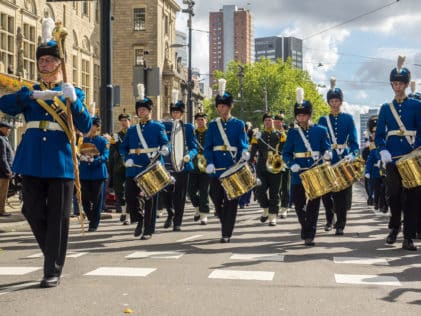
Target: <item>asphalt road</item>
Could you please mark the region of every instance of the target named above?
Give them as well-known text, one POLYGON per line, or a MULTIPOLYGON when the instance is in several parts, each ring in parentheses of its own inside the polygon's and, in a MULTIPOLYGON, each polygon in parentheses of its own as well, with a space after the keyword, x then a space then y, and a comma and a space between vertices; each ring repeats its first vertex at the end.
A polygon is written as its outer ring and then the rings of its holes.
MULTIPOLYGON (((193 209, 188 203, 181 232, 163 229, 164 218, 158 219, 156 234, 147 242, 133 237, 134 225, 122 226, 115 215, 110 219, 102 221, 98 231, 81 236, 78 221, 72 221, 68 255, 60 286, 52 289, 39 289, 39 281, 42 277, 42 257, 33 236, 25 224, 17 223, 15 228, 0 234, 0 315, 124 315, 125 310, 133 315, 381 315, 421 315, 421 251, 411 252, 401 249, 402 235, 393 246, 385 244, 388 217, 366 206, 362 187, 354 185, 354 201, 344 236, 334 236, 334 232, 323 232, 325 210, 321 209, 315 247, 305 247, 299 237, 299 226, 295 214, 290 212, 287 219, 279 219, 276 228, 259 222, 260 210, 255 204, 239 211, 233 236, 229 244, 219 244, 220 226, 216 217, 211 216, 207 227, 193 222, 193 209)), ((416 242, 421 248, 421 240, 416 242)))

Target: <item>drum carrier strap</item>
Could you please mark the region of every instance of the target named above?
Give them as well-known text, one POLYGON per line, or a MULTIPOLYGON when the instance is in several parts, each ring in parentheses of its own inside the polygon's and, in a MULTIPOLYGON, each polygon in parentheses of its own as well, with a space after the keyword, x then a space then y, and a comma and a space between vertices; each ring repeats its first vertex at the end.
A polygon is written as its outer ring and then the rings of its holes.
POLYGON ((344 150, 346 147, 346 143, 344 144, 337 144, 337 140, 335 134, 333 130, 331 121, 330 120, 330 116, 328 115, 324 118, 326 118, 327 123, 332 142, 332 148, 335 149, 339 157, 340 156, 343 154, 344 150))
POLYGON ((387 136, 387 138, 392 135, 397 136, 404 136, 411 147, 413 146, 415 139, 416 131, 408 131, 403 123, 394 106, 392 102, 389 105, 391 111, 399 127, 399 130, 394 130, 388 131, 387 136))
MULTIPOLYGON (((142 131, 140 128, 140 124, 137 124, 136 126, 136 130, 139 138, 142 145, 143 149, 147 150, 149 148, 147 143, 144 138, 142 131)), ((155 156, 158 148, 152 152, 146 153, 144 154, 147 154, 148 158, 151 158, 155 156)), ((151 149, 153 149, 152 147, 151 149)))
POLYGON ((298 127, 298 132, 308 152, 310 152, 314 161, 315 160, 317 159, 314 159, 315 154, 320 155, 320 152, 316 151, 313 151, 309 142, 305 136, 301 128, 302 127, 298 127))
MULTIPOLYGON (((237 148, 230 145, 228 138, 222 126, 221 119, 222 118, 217 118, 216 121, 217 126, 219 130, 220 134, 222 138, 227 151, 229 151, 232 158, 234 160, 237 153, 237 148)), ((218 145, 217 147, 219 147, 218 145)))

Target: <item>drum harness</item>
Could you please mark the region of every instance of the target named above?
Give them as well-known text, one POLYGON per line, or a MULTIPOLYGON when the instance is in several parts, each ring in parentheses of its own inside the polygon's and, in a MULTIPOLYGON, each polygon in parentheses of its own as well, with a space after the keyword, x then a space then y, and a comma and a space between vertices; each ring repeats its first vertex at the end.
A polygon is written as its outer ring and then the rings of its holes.
MULTIPOLYGON (((140 141, 143 148, 130 149, 129 153, 134 154, 142 154, 140 153, 146 154, 150 160, 149 166, 150 165, 155 162, 160 155, 158 153, 159 147, 155 147, 149 148, 147 143, 144 137, 141 129, 139 124, 136 125, 136 130, 140 141)), ((136 167, 140 167, 142 166, 138 166, 136 167)))
MULTIPOLYGON (((313 151, 310 144, 308 140, 305 136, 300 126, 297 129, 300 136, 307 150, 307 152, 310 152, 311 154, 312 159, 313 157, 314 163, 308 168, 301 168, 301 170, 309 169, 316 165, 320 160, 321 159, 319 151, 313 151)), ((296 156, 293 158, 299 158, 295 152, 294 156, 296 156)))
MULTIPOLYGON (((345 144, 338 144, 337 141, 335 134, 333 130, 331 121, 329 116, 324 117, 326 118, 327 123, 332 142, 332 148, 335 149, 339 157, 340 156, 344 153, 345 147, 346 149, 347 140, 343 143, 345 144)), ((348 140, 348 135, 347 138, 348 140)))
POLYGON ((235 158, 238 150, 237 147, 231 146, 229 142, 228 138, 222 126, 221 119, 222 118, 217 118, 216 121, 217 126, 224 143, 224 145, 220 146, 214 146, 213 149, 215 151, 229 151, 230 154, 233 160, 233 162, 235 162, 235 158))
POLYGON ((387 132, 387 136, 386 138, 387 140, 389 136, 401 136, 399 137, 405 136, 406 139, 408 143, 412 148, 415 140, 416 131, 413 131, 407 130, 396 110, 392 102, 389 105, 391 112, 397 123, 399 127, 399 130, 391 130, 387 132))

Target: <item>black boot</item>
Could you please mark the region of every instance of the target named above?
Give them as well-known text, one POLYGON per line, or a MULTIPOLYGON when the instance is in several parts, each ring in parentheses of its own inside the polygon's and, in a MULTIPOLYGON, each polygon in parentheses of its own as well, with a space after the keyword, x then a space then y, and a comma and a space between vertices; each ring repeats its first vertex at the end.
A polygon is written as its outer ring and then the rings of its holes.
POLYGON ((412 240, 413 239, 404 239, 402 246, 402 249, 413 251, 416 251, 417 249, 417 248, 414 244, 412 240))
POLYGON ((388 236, 387 235, 386 242, 388 244, 394 244, 396 242, 397 236, 399 232, 399 229, 391 229, 388 236))

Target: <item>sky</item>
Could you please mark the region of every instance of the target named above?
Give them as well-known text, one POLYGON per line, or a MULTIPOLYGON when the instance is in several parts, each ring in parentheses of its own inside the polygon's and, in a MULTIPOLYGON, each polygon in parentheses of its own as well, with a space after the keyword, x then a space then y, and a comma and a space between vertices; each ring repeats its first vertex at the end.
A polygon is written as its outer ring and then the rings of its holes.
MULTIPOLYGON (((275 36, 293 36, 303 39, 304 69, 308 71, 314 83, 327 88, 318 88, 324 97, 328 89, 330 76, 337 77, 337 87, 341 88, 344 94, 344 108, 355 114, 366 111, 371 107, 377 107, 392 100, 393 94, 389 84, 389 72, 395 67, 398 55, 406 56, 405 66, 412 72, 412 79, 417 80, 417 90, 421 90, 421 0, 266 0, 231 1, 221 0, 195 0, 193 23, 192 66, 198 67, 203 74, 208 74, 208 33, 196 30, 209 31, 209 12, 219 11, 223 5, 233 5, 250 10, 253 19, 254 37, 275 36)), ((187 14, 177 13, 176 30, 187 32, 187 14)), ((183 9, 182 0, 176 0, 183 9)))

